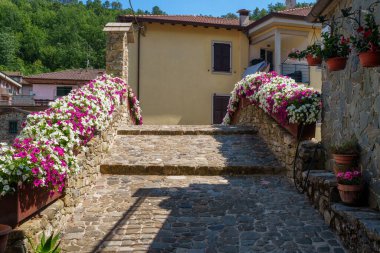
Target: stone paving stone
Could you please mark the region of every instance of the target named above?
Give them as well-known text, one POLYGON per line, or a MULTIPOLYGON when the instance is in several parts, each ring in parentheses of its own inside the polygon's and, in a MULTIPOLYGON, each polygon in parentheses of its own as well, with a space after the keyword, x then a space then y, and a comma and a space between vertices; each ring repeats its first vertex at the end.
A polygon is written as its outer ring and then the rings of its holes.
POLYGON ((97 182, 88 196, 76 209, 69 227, 63 233, 62 245, 65 252, 183 252, 188 253, 203 252, 207 253, 220 252, 309 252, 345 252, 338 238, 329 228, 303 195, 298 194, 283 176, 246 176, 242 177, 220 176, 125 176, 103 175, 97 182))
POLYGON ((176 135, 172 136, 152 135, 135 135, 117 136, 108 156, 101 166, 101 173, 114 174, 134 175, 138 174, 145 175, 209 175, 232 174, 274 174, 284 172, 284 168, 280 165, 275 157, 267 147, 260 137, 256 135, 240 134, 236 135, 176 135))
POLYGON ((245 134, 257 134, 257 129, 251 126, 234 126, 212 125, 137 125, 125 125, 118 128, 118 135, 222 135, 245 134))

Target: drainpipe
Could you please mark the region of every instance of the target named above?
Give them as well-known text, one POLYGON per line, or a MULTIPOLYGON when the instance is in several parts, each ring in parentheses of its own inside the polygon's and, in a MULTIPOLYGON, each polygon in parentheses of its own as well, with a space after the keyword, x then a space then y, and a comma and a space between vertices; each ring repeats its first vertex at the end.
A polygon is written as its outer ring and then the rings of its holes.
POLYGON ((138 47, 137 66, 137 99, 140 100, 140 64, 141 58, 140 60, 141 50, 141 41, 140 43, 141 35, 141 31, 142 27, 138 24, 138 47))

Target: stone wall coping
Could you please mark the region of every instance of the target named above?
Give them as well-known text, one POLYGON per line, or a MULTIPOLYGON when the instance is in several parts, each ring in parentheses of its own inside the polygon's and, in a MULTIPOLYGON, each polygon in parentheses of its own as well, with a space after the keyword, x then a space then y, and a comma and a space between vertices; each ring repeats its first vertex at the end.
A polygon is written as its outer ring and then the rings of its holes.
POLYGON ((367 207, 356 207, 348 206, 338 203, 331 205, 331 209, 336 213, 345 218, 353 223, 357 223, 361 225, 369 238, 373 240, 380 241, 380 212, 371 209, 367 207))
MULTIPOLYGON (((323 170, 311 170, 308 177, 308 180, 312 182, 317 182, 320 184, 322 184, 329 187, 336 187, 337 185, 337 180, 333 172, 331 172, 323 170)), ((307 170, 302 173, 303 178, 306 178, 307 174, 307 170)))

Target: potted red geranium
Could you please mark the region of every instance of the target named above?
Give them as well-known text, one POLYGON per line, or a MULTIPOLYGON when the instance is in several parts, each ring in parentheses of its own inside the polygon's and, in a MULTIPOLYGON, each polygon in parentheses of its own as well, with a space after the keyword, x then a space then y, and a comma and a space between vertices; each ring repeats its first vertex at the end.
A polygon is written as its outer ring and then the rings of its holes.
POLYGON ((351 37, 352 44, 359 54, 360 63, 364 67, 373 67, 380 66, 380 40, 379 25, 376 24, 374 14, 370 13, 365 15, 365 22, 364 26, 360 26, 357 30, 357 35, 351 37))
POLYGON ((359 204, 361 200, 363 189, 363 184, 362 175, 359 169, 353 169, 352 171, 342 172, 337 173, 338 188, 341 199, 343 203, 352 205, 359 204))
POLYGON ((311 45, 309 45, 305 50, 299 51, 301 50, 293 50, 288 56, 289 58, 301 60, 301 59, 306 58, 307 61, 309 66, 316 66, 321 64, 322 60, 322 52, 321 45, 316 43, 315 43, 311 45))
POLYGON ((323 57, 326 61, 327 67, 329 71, 337 71, 342 70, 346 67, 347 58, 350 52, 349 39, 344 37, 343 35, 338 34, 335 32, 330 33, 326 32, 322 34, 323 40, 323 44, 322 53, 323 57))

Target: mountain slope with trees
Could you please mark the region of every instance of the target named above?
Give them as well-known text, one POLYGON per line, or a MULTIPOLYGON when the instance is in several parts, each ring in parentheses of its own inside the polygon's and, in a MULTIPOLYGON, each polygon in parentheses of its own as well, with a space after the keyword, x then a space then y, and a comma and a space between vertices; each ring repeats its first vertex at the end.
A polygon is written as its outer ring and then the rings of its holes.
MULTIPOLYGON (((89 0, 85 3, 77 0, 0 0, 0 70, 20 71, 24 74, 28 74, 65 69, 84 68, 88 65, 94 68, 105 68, 105 34, 102 30, 106 23, 114 21, 118 15, 132 13, 130 9, 123 10, 121 4, 117 1, 113 1, 89 0)), ((157 6, 151 12, 138 9, 137 14, 166 14, 157 6)))

